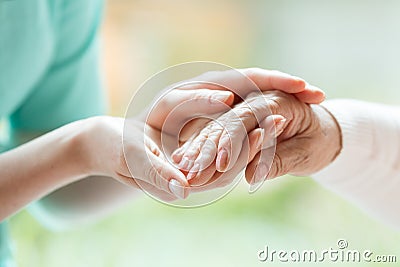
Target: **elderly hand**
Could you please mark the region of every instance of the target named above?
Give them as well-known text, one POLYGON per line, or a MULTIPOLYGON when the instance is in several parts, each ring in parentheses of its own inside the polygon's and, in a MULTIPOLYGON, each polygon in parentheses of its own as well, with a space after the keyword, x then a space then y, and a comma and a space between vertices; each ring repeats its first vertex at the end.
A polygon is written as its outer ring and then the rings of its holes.
POLYGON ((290 174, 299 176, 310 175, 322 169, 331 163, 339 153, 341 149, 341 135, 340 128, 335 118, 324 108, 320 105, 308 105, 301 102, 292 96, 278 91, 275 91, 262 94, 273 114, 280 114, 286 118, 286 121, 282 131, 277 140, 275 156, 269 172, 259 152, 249 164, 246 170, 246 178, 248 182, 252 181, 257 183, 267 178, 269 179, 281 176, 285 174, 290 174))
POLYGON ((204 184, 214 180, 215 173, 229 171, 233 168, 237 168, 237 161, 244 148, 249 151, 249 163, 246 170, 246 180, 252 184, 257 184, 267 178, 272 178, 289 173, 296 175, 306 175, 316 172, 330 163, 339 152, 341 148, 340 131, 334 118, 322 107, 318 105, 309 105, 302 102, 292 95, 277 91, 268 91, 261 94, 251 94, 246 98, 246 102, 238 104, 231 110, 220 117, 215 121, 211 122, 198 133, 192 136, 181 148, 174 152, 173 157, 174 161, 178 163, 181 168, 187 169, 189 182, 204 184), (271 141, 278 135, 276 150, 272 163, 268 161, 271 156, 271 141), (250 145, 246 149, 245 144, 247 132, 250 145))

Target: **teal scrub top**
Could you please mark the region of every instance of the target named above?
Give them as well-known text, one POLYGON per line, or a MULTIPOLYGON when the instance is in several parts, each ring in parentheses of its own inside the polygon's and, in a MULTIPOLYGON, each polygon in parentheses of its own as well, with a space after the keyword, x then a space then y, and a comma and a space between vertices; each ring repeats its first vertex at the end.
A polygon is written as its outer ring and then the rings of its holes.
MULTIPOLYGON (((102 13, 104 4, 102 0, 0 0, 0 117, 8 121, 11 129, 10 134, 17 132, 36 131, 46 132, 67 123, 94 115, 104 114, 105 108, 99 64, 98 28, 101 22, 102 13)), ((6 222, 1 222, 0 227, 0 267, 13 266, 6 222)))

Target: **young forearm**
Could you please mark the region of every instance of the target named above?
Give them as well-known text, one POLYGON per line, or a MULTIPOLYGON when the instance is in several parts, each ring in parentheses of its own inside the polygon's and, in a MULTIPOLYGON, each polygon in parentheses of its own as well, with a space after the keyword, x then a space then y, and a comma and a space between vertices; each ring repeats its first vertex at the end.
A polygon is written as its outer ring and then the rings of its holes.
POLYGON ((0 155, 0 201, 1 205, 0 214, 0 221, 14 213, 29 203, 65 185, 87 176, 88 170, 85 165, 85 152, 82 148, 80 135, 83 128, 83 121, 79 121, 68 125, 42 136, 15 149, 9 151, 0 155))

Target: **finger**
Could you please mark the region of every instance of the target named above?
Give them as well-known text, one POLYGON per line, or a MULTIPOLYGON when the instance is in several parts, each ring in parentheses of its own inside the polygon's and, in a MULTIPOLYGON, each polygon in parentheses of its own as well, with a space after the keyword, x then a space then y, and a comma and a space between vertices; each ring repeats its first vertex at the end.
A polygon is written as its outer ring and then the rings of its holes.
POLYGON ((200 171, 207 167, 214 160, 216 153, 216 147, 219 139, 223 130, 223 128, 216 122, 212 121, 207 127, 202 130, 199 134, 193 141, 183 154, 182 159, 178 166, 182 169, 190 172, 193 167, 198 165, 200 171), (205 153, 203 149, 206 151, 205 153))
POLYGON ((325 94, 322 90, 317 87, 308 84, 307 83, 306 88, 303 92, 297 93, 295 95, 299 100, 305 103, 312 104, 318 104, 324 101, 325 99, 325 94))
POLYGON ((218 113, 224 111, 233 103, 234 97, 233 93, 229 91, 221 90, 200 89, 194 90, 180 90, 176 89, 167 94, 165 100, 169 110, 171 110, 181 103, 185 102, 189 102, 190 104, 182 106, 180 112, 184 114, 197 113, 204 113, 208 114, 213 113, 218 113))
POLYGON ((218 143, 218 152, 216 162, 216 167, 219 172, 225 172, 237 159, 242 148, 241 144, 247 135, 247 131, 246 127, 244 127, 241 119, 233 119, 231 124, 227 125, 227 126, 224 130, 218 143))
POLYGON ((266 131, 262 128, 258 128, 252 131, 248 134, 249 148, 248 162, 250 162, 254 157, 262 148, 265 132, 266 131))
POLYGON ((184 90, 174 89, 160 96, 156 103, 148 114, 146 123, 160 130, 165 123, 168 116, 173 116, 173 123, 170 128, 168 124, 162 129, 168 133, 176 134, 176 130, 179 130, 178 124, 182 125, 191 119, 198 116, 201 114, 209 115, 219 113, 228 110, 230 105, 234 102, 234 96, 232 92, 221 90, 198 89, 196 90, 184 90))
POLYGON ((175 168, 166 161, 155 155, 151 152, 147 151, 148 160, 144 164, 144 174, 136 177, 142 177, 144 178, 139 178, 159 189, 172 194, 179 198, 183 199, 187 197, 189 192, 189 185, 183 173, 176 168, 175 168))
POLYGON ((184 142, 186 141, 194 134, 200 129, 203 129, 208 122, 210 122, 210 119, 202 118, 195 118, 186 124, 182 129, 179 135, 179 140, 180 142, 184 142))
POLYGON ((298 93, 304 91, 306 83, 303 79, 289 74, 274 70, 267 70, 259 68, 250 68, 246 69, 239 70, 255 83, 260 90, 263 91, 274 89, 280 90, 289 93, 298 93))
POLYGON ((258 152, 259 152, 263 149, 273 146, 275 143, 276 137, 278 137, 283 131, 286 120, 283 116, 279 115, 271 115, 266 118, 260 123, 260 127, 250 132, 248 136, 250 147, 249 157, 248 162, 251 162, 258 152))
POLYGON ((204 143, 199 151, 200 151, 198 155, 194 160, 194 163, 187 176, 188 181, 189 181, 197 176, 197 175, 202 173, 211 165, 215 168, 214 160, 217 154, 217 148, 216 144, 218 137, 212 138, 213 137, 206 139, 204 143))
MULTIPOLYGON (((238 144, 242 144, 243 140, 247 137, 247 133, 258 125, 260 121, 264 120, 271 112, 269 108, 271 101, 267 101, 263 94, 257 93, 252 93, 246 98, 246 102, 239 105, 225 114, 219 119, 224 126, 224 130, 218 143, 218 152, 216 164, 218 172, 224 172, 231 168, 236 161, 242 148, 238 144)), ((280 116, 276 116, 274 117, 270 117, 277 120, 283 118, 280 116)), ((267 130, 272 127, 270 125, 267 130)))
POLYGON ((188 181, 192 187, 190 188, 196 187, 200 187, 204 185, 210 181, 213 177, 216 172, 215 164, 211 164, 206 168, 197 172, 195 176, 192 177, 194 178, 189 179, 188 177, 188 181))
POLYGON ((197 136, 198 134, 195 133, 185 142, 177 149, 171 154, 171 157, 174 163, 179 164, 182 160, 183 156, 185 152, 191 145, 193 141, 197 136))
POLYGON ((265 149, 274 146, 276 142, 276 138, 281 135, 284 130, 285 130, 286 124, 286 118, 280 115, 271 115, 266 118, 260 123, 260 127, 262 127, 265 131, 264 139, 263 140, 261 149, 265 149))
POLYGON ((259 189, 262 185, 265 180, 274 158, 275 147, 272 146, 267 148, 260 151, 248 165, 246 168, 245 175, 246 179, 250 185, 249 189, 249 193, 253 193, 259 189))
POLYGON ((166 192, 157 188, 150 184, 142 180, 133 179, 129 179, 130 181, 130 185, 133 186, 137 187, 141 189, 151 196, 163 201, 170 202, 178 199, 176 196, 168 192, 166 192))
POLYGON ((183 169, 189 168, 190 172, 188 179, 192 179, 196 175, 196 171, 206 168, 215 159, 215 146, 218 145, 218 152, 216 160, 216 167, 219 172, 224 172, 233 166, 237 159, 242 148, 240 145, 247 136, 248 131, 254 128, 257 124, 257 115, 260 117, 268 114, 267 102, 263 98, 252 98, 252 104, 244 103, 224 114, 215 121, 210 122, 207 127, 203 129, 198 137, 191 144, 189 149, 183 155, 184 162, 179 166, 183 169), (257 108, 253 110, 252 106, 257 108), (194 170, 190 170, 193 166, 194 170))
POLYGON ((249 140, 244 140, 242 144, 242 149, 236 163, 234 164, 232 168, 225 172, 224 173, 216 171, 212 177, 208 180, 206 184, 202 185, 201 190, 209 190, 209 189, 225 187, 231 184, 236 180, 240 178, 238 175, 245 167, 249 160, 249 154, 251 159, 251 154, 249 151, 249 147, 255 146, 257 143, 257 136, 262 129, 257 129, 249 133, 250 137, 249 140))
POLYGON ((294 172, 300 167, 302 162, 307 159, 306 150, 301 147, 298 142, 293 142, 292 140, 288 140, 278 144, 276 148, 275 156, 270 169, 265 167, 265 162, 257 155, 254 159, 248 166, 246 170, 246 180, 250 183, 255 180, 260 181, 267 179, 272 179, 289 173, 294 172))
POLYGON ((303 79, 293 76, 289 74, 274 70, 269 70, 258 68, 248 68, 244 69, 235 69, 223 71, 210 71, 192 79, 192 81, 199 81, 198 82, 186 85, 181 88, 186 89, 203 88, 216 89, 227 88, 243 98, 244 96, 253 91, 264 91, 274 89, 281 90, 287 93, 296 93, 304 91, 306 83, 303 79))
MULTIPOLYGON (((162 190, 142 179, 140 179, 134 178, 130 176, 125 176, 120 173, 117 175, 119 175, 121 179, 120 181, 129 186, 131 186, 142 190, 154 197, 164 201, 172 201, 178 199, 175 195, 168 191, 162 190)), ((132 175, 136 176, 133 172, 132 175)))

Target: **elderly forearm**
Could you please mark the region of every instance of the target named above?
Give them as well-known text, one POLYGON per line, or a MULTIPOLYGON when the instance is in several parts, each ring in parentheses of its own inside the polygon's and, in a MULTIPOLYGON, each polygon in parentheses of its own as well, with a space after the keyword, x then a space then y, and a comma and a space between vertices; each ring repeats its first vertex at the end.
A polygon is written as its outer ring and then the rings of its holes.
POLYGON ((400 198, 400 108, 352 100, 332 100, 324 104, 336 118, 342 130, 343 148, 341 152, 334 162, 322 171, 314 175, 315 179, 323 185, 348 199, 372 214, 388 223, 400 228, 400 214, 398 206, 400 198))

